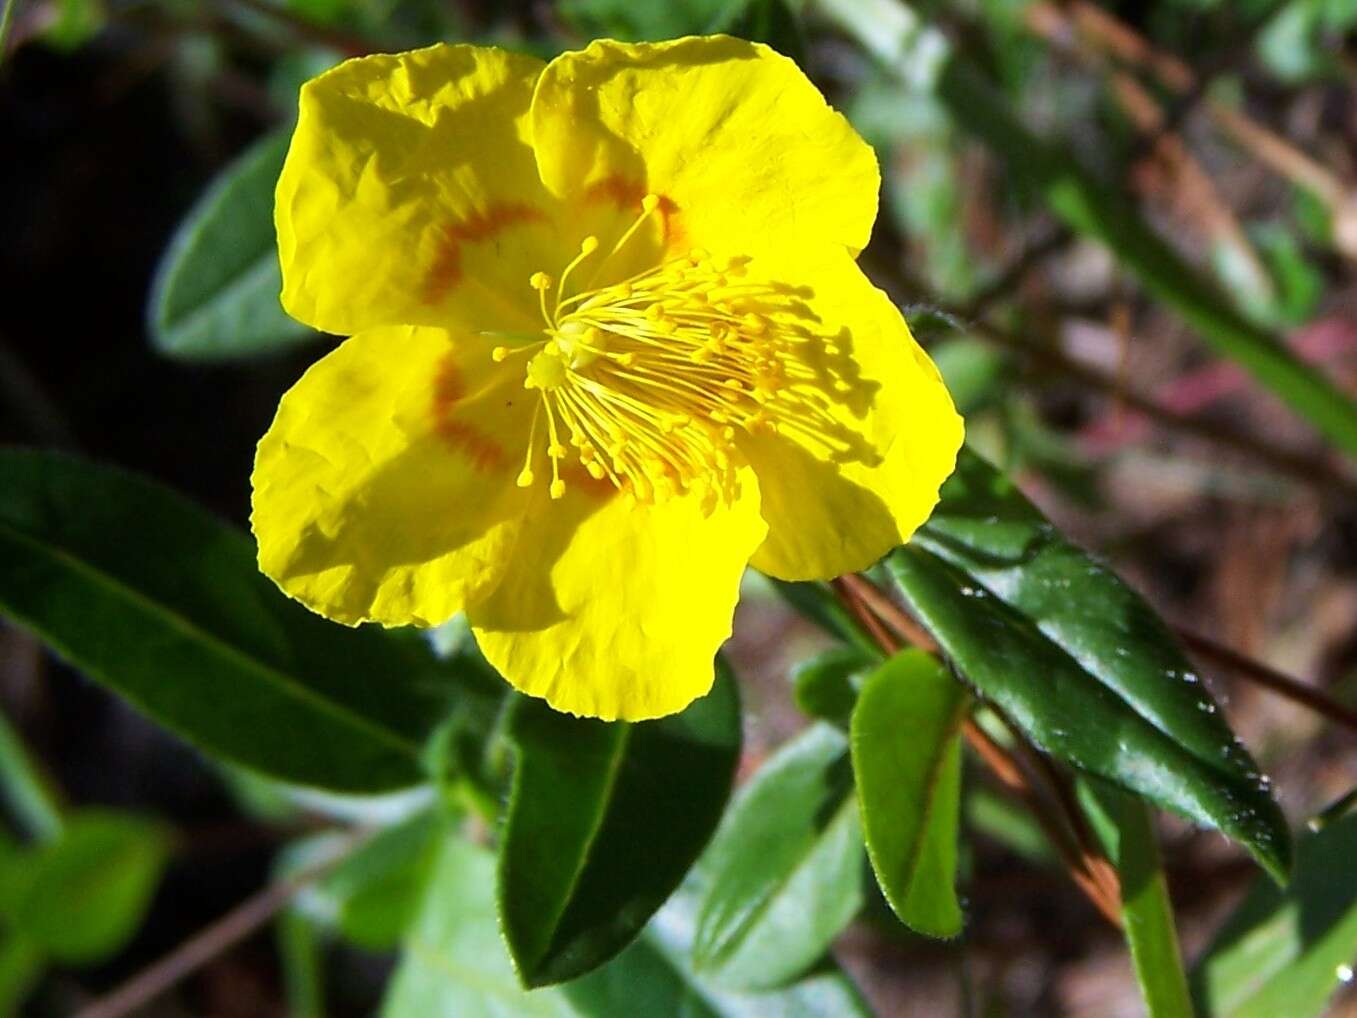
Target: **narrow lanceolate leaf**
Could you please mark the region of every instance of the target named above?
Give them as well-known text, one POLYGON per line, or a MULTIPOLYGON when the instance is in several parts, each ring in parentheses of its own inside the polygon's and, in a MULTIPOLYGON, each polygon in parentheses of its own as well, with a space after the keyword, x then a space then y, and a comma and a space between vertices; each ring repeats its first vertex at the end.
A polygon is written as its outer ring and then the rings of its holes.
POLYGON ((273 220, 274 189, 286 154, 289 132, 285 129, 266 135, 224 170, 185 218, 161 260, 150 301, 149 313, 152 339, 161 352, 184 359, 219 360, 280 350, 315 336, 310 329, 287 316, 280 303, 281 279, 273 220))
POLYGON ((1233 916, 1226 923, 1192 974, 1192 988, 1201 1014, 1210 1018, 1317 1018, 1324 1013, 1335 991, 1352 980, 1357 961, 1357 814, 1349 815, 1299 841, 1294 879, 1284 892, 1260 880, 1233 916))
POLYGON ((831 962, 803 981, 770 993, 738 994, 716 989, 693 973, 687 962, 694 922, 696 888, 691 880, 671 898, 640 938, 609 964, 571 983, 527 991, 516 977, 497 924, 494 905, 494 858, 485 850, 453 837, 443 843, 419 917, 406 940, 403 957, 381 1010, 382 1018, 465 1018, 490 1014, 502 1018, 636 1018, 642 1016, 682 1016, 686 1018, 870 1018, 870 1013, 849 980, 831 962))
POLYGON ((697 971, 720 986, 741 989, 760 989, 783 984, 812 966, 857 913, 863 901, 861 878, 863 849, 845 735, 831 725, 820 723, 798 736, 767 761, 739 796, 698 869, 705 889, 693 943, 693 959, 697 971))
POLYGON ((1128 795, 1096 779, 1081 780, 1081 798, 1120 875, 1124 932, 1149 1018, 1191 1018, 1193 1012, 1173 910, 1159 852, 1151 811, 1139 797, 1128 795))
POLYGON ((159 823, 124 814, 92 810, 71 815, 59 838, 23 853, 19 859, 25 871, 21 882, 6 889, 4 910, 9 930, 57 961, 71 965, 103 960, 121 947, 136 932, 167 861, 169 844, 168 833, 159 823))
POLYGON ((256 568, 252 544, 244 535, 160 486, 116 470, 53 454, 0 450, 0 613, 31 629, 71 663, 202 749, 280 779, 343 791, 372 792, 408 785, 421 780, 420 754, 426 733, 444 715, 445 692, 423 688, 433 664, 414 647, 374 629, 347 630, 326 622, 285 598, 256 568))
POLYGON ((507 811, 500 858, 500 905, 504 934, 523 982, 530 987, 559 982, 594 969, 628 945, 683 878, 712 835, 730 792, 741 739, 739 702, 733 677, 721 663, 713 691, 676 716, 648 722, 610 723, 560 714, 536 699, 521 698, 514 704, 508 732, 517 752, 517 767, 507 811))
POLYGON ((932 632, 964 677, 1047 752, 1240 841, 1275 878, 1284 880, 1289 864, 1289 833, 1281 813, 1251 758, 1235 737, 1167 628, 1150 607, 1109 569, 1069 543, 1008 482, 976 455, 964 452, 930 523, 889 560, 892 573, 918 619, 932 632))
POLYGON ((953 937, 961 931, 962 917, 955 890, 960 802, 960 726, 971 700, 963 687, 932 657, 918 651, 904 651, 880 667, 866 682, 852 715, 851 736, 852 761, 868 855, 886 900, 902 921, 917 932, 936 937, 953 937))

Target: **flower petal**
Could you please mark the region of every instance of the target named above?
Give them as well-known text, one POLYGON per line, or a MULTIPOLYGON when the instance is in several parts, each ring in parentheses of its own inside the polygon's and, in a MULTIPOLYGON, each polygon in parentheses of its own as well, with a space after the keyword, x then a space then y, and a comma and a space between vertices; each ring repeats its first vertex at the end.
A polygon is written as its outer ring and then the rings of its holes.
POLYGON ((730 634, 740 579, 749 557, 765 536, 754 477, 748 475, 737 500, 705 517, 695 499, 676 499, 655 506, 630 506, 622 496, 575 485, 560 501, 540 500, 521 536, 505 579, 489 597, 467 607, 474 634, 487 659, 519 690, 545 699, 557 710, 606 719, 641 720, 676 713, 712 687, 715 652, 730 634))
POLYGON ((282 399, 274 422, 257 449, 251 524, 258 541, 260 567, 288 594, 329 618, 351 625, 372 619, 388 625, 440 623, 462 608, 465 600, 497 582, 529 497, 514 481, 525 448, 533 404, 521 390, 521 373, 492 362, 487 341, 475 338, 453 342, 450 333, 436 329, 395 327, 359 333, 315 364, 282 399))
POLYGON ((697 245, 728 254, 753 254, 790 245, 841 243, 856 252, 866 244, 876 213, 879 173, 873 151, 826 101, 793 62, 767 47, 723 35, 649 44, 596 41, 582 51, 563 54, 550 63, 538 81, 531 112, 534 143, 543 182, 569 204, 627 204, 632 214, 646 192, 661 195, 670 250, 680 252, 697 245))
POLYGON ((540 325, 527 277, 545 266, 529 253, 549 254, 557 262, 552 200, 542 188, 527 135, 527 116, 534 83, 544 64, 535 58, 486 47, 439 45, 407 53, 351 59, 307 83, 301 91, 299 119, 277 188, 275 213, 284 283, 281 302, 291 315, 323 331, 346 335, 378 325, 472 323, 478 329, 520 329, 540 325))
POLYGON ((817 380, 790 387, 819 411, 810 430, 826 436, 823 440, 786 426, 777 434, 745 435, 739 441, 759 479, 763 514, 769 525, 768 537, 751 562, 760 571, 787 580, 825 579, 867 567, 891 549, 905 542, 933 510, 941 483, 952 472, 963 435, 963 424, 935 366, 915 341, 899 311, 846 254, 827 251, 814 261, 785 258, 781 267, 751 262, 751 270, 771 271, 773 279, 810 284, 805 302, 815 319, 811 332, 824 341, 814 365, 817 380))

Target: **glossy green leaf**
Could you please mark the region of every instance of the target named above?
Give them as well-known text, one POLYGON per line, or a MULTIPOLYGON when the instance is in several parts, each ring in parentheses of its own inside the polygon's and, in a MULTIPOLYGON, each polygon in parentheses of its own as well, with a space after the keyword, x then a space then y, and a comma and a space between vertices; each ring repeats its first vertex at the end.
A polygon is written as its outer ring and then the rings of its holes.
POLYGON ((1258 881, 1242 905, 1226 923, 1192 973, 1192 986, 1201 1014, 1214 1018, 1314 1018, 1325 1013, 1329 999, 1340 986, 1352 981, 1357 960, 1357 816, 1345 816, 1324 829, 1299 841, 1294 879, 1284 892, 1264 881, 1258 881))
POLYGON ((281 594, 256 568, 252 544, 245 536, 173 493, 120 471, 54 454, 0 450, 0 613, 31 629, 66 659, 205 751, 294 783, 365 793, 404 786, 421 781, 420 755, 427 732, 446 712, 447 682, 424 647, 371 628, 347 630, 313 615, 281 594))
POLYGON ((138 928, 168 858, 169 837, 161 824, 129 815, 100 810, 88 810, 69 817, 59 838, 24 853, 25 877, 6 908, 11 930, 60 963, 81 964, 102 960, 117 951, 138 928))
POLYGON ((739 701, 735 682, 722 662, 713 691, 676 716, 639 723, 609 723, 557 713, 540 700, 521 697, 512 708, 508 735, 516 750, 517 766, 506 814, 500 861, 500 905, 505 937, 525 986, 537 986, 569 979, 596 968, 630 943, 680 882, 710 839, 729 796, 741 741, 739 701))
POLYGON ((1190 1018, 1193 1014, 1172 905, 1163 869, 1151 812, 1143 801, 1095 779, 1081 780, 1081 800, 1120 876, 1124 932, 1149 1018, 1190 1018))
POLYGON ((794 697, 798 707, 809 716, 830 721, 846 727, 858 695, 858 689, 863 679, 880 662, 878 657, 867 653, 854 646, 835 646, 798 664, 793 671, 794 697))
POLYGON ((930 522, 888 561, 892 573, 918 619, 931 631, 962 674, 1045 751, 1240 841, 1275 878, 1284 880, 1289 864, 1289 834, 1283 817, 1253 761, 1231 731, 1170 632, 1150 607, 1109 569, 1069 543, 992 466, 965 451, 930 522))
POLYGON ((487 851, 455 837, 443 843, 419 921, 413 927, 381 1013, 384 1018, 633 1018, 869 1018, 870 1013, 850 981, 830 964, 799 982, 770 993, 742 994, 716 989, 692 972, 688 961, 700 888, 692 876, 651 922, 644 935, 611 962, 581 978, 565 984, 528 991, 519 985, 499 932, 493 902, 494 859, 487 851))
POLYGON ((699 868, 706 887, 693 944, 694 968, 717 984, 738 989, 761 989, 783 984, 810 967, 858 912, 862 903, 862 843, 845 735, 831 725, 818 723, 781 748, 762 767, 737 798, 699 868))
POLYGON ((186 216, 161 260, 149 303, 150 333, 157 348, 168 355, 189 360, 221 360, 281 350, 316 336, 314 332, 285 314, 279 298, 282 285, 273 220, 274 191, 288 146, 290 129, 281 129, 264 136, 220 174, 186 216))
POLYGON ((962 915, 955 891, 960 803, 960 727, 971 700, 963 687, 930 654, 905 650, 877 669, 865 684, 852 715, 851 756, 868 855, 885 898, 900 919, 916 932, 947 939, 961 931, 962 915))

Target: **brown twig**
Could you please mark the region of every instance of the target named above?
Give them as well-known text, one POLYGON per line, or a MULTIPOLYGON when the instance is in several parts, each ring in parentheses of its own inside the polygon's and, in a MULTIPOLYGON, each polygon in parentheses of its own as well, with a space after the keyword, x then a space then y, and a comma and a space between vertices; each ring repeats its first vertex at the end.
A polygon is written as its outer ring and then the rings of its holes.
POLYGON ((145 1005, 205 964, 254 932, 279 913, 297 893, 324 875, 357 847, 364 838, 356 835, 344 850, 258 892, 197 933, 159 960, 132 977, 110 993, 77 1012, 74 1018, 123 1018, 145 1005))
MULTIPOLYGON (((1070 877, 1100 913, 1114 926, 1121 926, 1120 886, 1115 869, 1094 843, 1074 804, 1062 796, 1060 786, 1037 772, 1038 764, 1024 768, 1017 758, 969 718, 963 722, 963 735, 1004 787, 1028 806, 1065 864, 1070 877)), ((934 654, 940 650, 935 640, 876 586, 861 575, 851 574, 839 578, 833 585, 841 600, 887 653, 893 653, 906 643, 934 654)), ((1040 754, 1033 752, 1032 756, 1039 761, 1040 754)))
POLYGON ((1201 655, 1227 667, 1240 676, 1295 702, 1310 708, 1331 721, 1357 731, 1357 710, 1339 702, 1321 691, 1259 661, 1191 630, 1177 628, 1176 633, 1190 649, 1201 655))

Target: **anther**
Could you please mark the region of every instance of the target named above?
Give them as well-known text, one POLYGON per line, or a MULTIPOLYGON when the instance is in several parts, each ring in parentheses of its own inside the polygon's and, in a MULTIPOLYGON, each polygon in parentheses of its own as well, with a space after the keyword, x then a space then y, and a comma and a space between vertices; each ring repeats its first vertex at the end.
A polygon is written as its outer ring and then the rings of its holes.
POLYGON ((531 469, 525 468, 519 473, 516 479, 516 486, 525 488, 530 487, 534 482, 534 475, 531 469))
POLYGON ((501 346, 497 346, 492 351, 491 356, 493 361, 497 363, 502 362, 507 358, 509 351, 507 347, 501 346))
POLYGON ((550 486, 550 497, 555 500, 562 498, 565 492, 565 485, 564 481, 560 479, 555 479, 550 486))
POLYGON ((533 289, 544 292, 552 288, 554 283, 551 277, 545 272, 539 271, 534 273, 530 276, 529 283, 533 289))
POLYGON ((642 210, 647 214, 652 213, 659 207, 661 200, 659 196, 652 193, 644 196, 641 201, 642 210))

